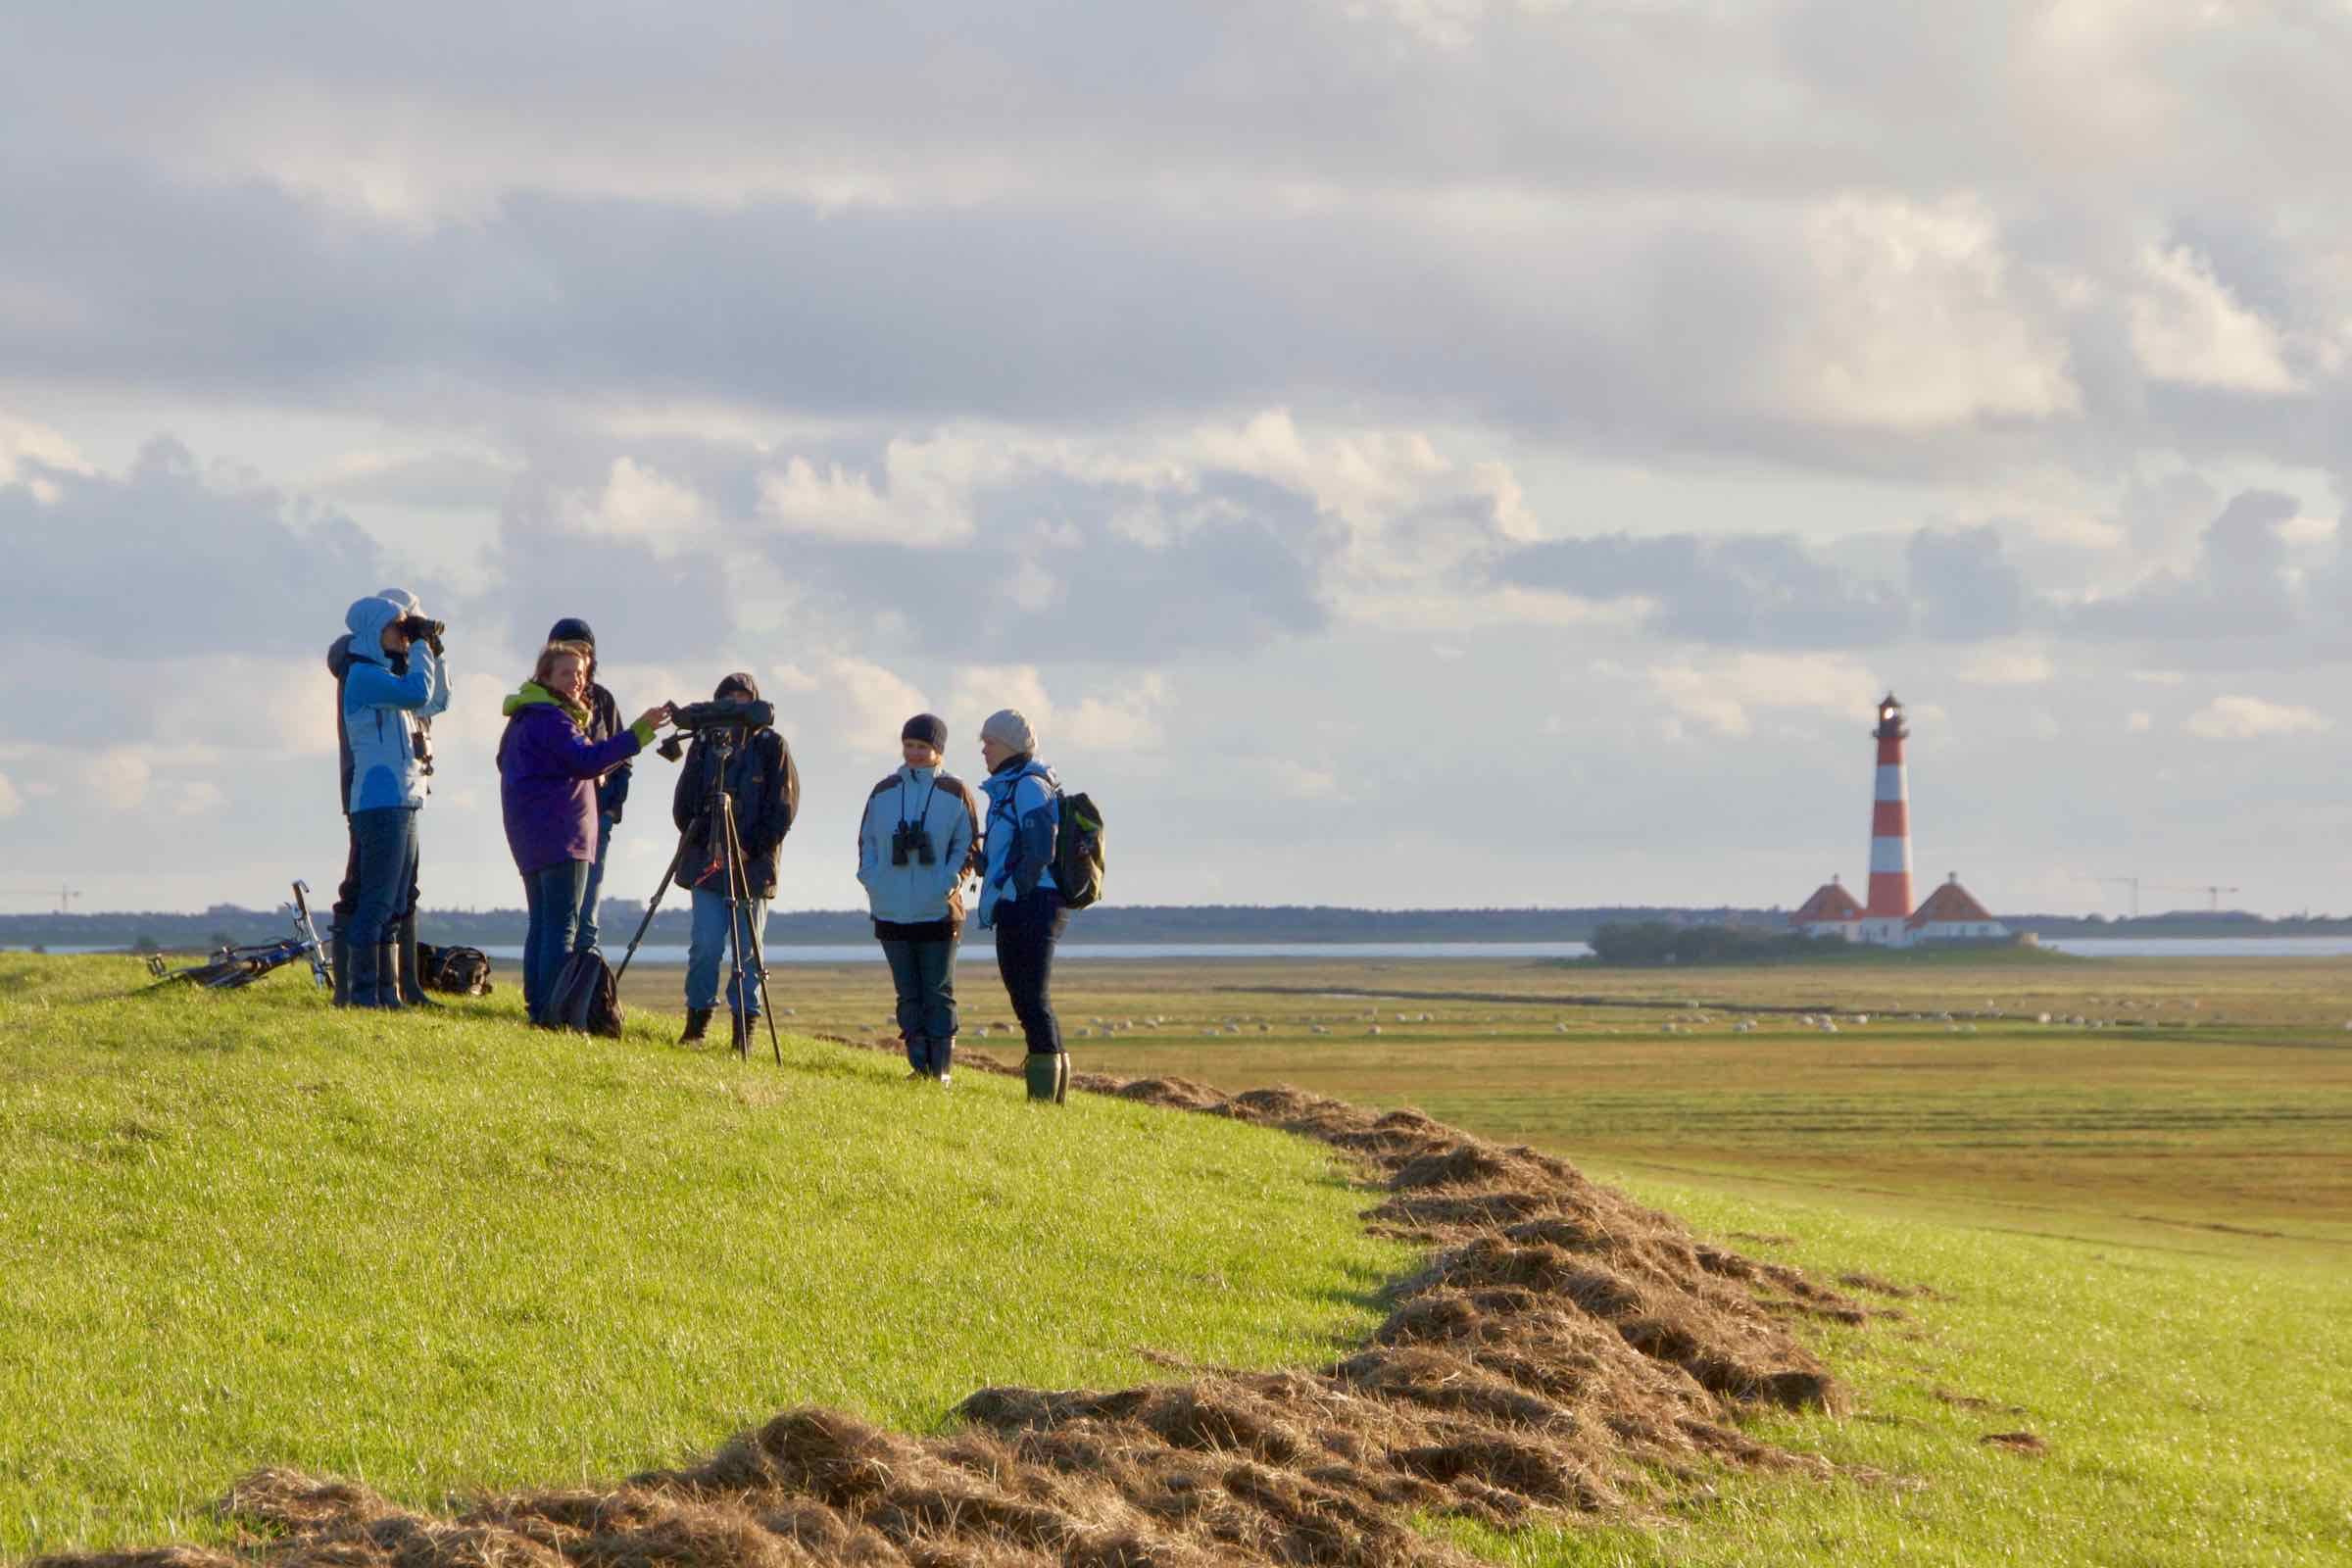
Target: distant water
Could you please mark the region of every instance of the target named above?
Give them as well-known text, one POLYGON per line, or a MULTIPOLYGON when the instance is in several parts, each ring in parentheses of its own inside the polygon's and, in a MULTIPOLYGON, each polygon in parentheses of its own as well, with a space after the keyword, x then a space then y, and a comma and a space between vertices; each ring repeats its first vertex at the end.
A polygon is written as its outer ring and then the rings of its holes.
POLYGON ((2053 937, 2042 939, 2041 946, 2063 953, 2089 957, 2295 957, 2314 958, 2352 956, 2352 936, 2230 938, 2053 937))

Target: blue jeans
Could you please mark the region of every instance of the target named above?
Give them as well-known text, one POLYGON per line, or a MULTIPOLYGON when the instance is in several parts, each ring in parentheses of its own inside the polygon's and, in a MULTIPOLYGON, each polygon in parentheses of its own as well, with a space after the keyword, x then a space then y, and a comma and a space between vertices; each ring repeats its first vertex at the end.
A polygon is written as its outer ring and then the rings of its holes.
POLYGON ((602 884, 614 823, 610 813, 600 813, 596 855, 590 866, 581 904, 581 910, 572 951, 589 951, 598 947, 600 940, 599 907, 602 884))
POLYGON ((1023 1029, 1029 1053, 1036 1054, 1059 1054, 1064 1048, 1049 992, 1055 946, 1067 925, 1070 913, 1055 891, 1041 888, 1018 900, 1001 903, 993 912, 998 964, 1013 1009, 1023 1029))
POLYGON ((524 876, 528 920, 524 956, 524 996, 531 1022, 542 1022, 558 979, 571 951, 591 862, 584 860, 566 860, 524 876))
MULTIPOLYGON (((353 812, 350 817, 351 838, 358 871, 352 917, 347 936, 353 948, 371 948, 396 940, 398 923, 416 875, 418 852, 418 810, 408 808, 385 808, 353 812)), ((355 1006, 373 1006, 381 1001, 397 1004, 397 968, 363 996, 356 988, 350 1000, 355 1006)), ((355 980, 364 980, 377 971, 373 964, 355 964, 355 980)))
MULTIPOLYGON (((691 1010, 716 1007, 720 973, 729 960, 727 906, 722 892, 693 889, 689 954, 685 981, 685 1003, 691 1010)), ((729 1009, 750 1018, 759 1016, 759 996, 753 937, 764 934, 765 901, 754 900, 737 906, 744 974, 730 983, 728 1001, 729 1009)))
POLYGON ((891 971, 896 992, 896 1016, 900 1029, 909 1043, 909 1062, 919 1071, 931 1071, 929 1052, 917 1058, 913 1042, 924 1039, 945 1042, 955 1039, 958 1025, 955 986, 956 940, 909 941, 885 938, 879 942, 891 971))

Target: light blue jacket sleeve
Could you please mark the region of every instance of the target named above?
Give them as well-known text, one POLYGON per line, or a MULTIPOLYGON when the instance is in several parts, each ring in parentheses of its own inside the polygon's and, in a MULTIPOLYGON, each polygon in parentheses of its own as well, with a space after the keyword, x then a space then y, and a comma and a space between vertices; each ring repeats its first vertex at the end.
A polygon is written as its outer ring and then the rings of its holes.
POLYGON ((857 874, 860 883, 870 887, 873 875, 881 862, 881 853, 876 828, 876 810, 880 796, 869 795, 861 820, 858 838, 858 860, 857 874))
POLYGON ((438 716, 449 709, 450 689, 446 662, 432 654, 428 646, 418 642, 412 647, 411 666, 413 670, 420 663, 425 664, 433 693, 417 713, 418 717, 428 719, 438 716))
POLYGON ((426 660, 412 660, 407 675, 395 675, 378 663, 356 660, 349 668, 345 686, 345 710, 368 708, 387 708, 414 712, 424 709, 435 697, 435 672, 426 660))

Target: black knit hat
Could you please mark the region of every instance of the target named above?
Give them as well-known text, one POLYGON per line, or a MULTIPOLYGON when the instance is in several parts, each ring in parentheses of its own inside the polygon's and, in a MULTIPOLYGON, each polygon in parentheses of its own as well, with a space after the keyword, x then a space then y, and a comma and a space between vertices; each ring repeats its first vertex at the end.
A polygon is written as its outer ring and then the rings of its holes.
POLYGON ((902 741, 922 741, 938 751, 945 752, 949 731, 944 719, 929 713, 918 713, 906 721, 902 730, 902 741))
POLYGON ((551 629, 547 638, 547 642, 575 641, 587 644, 593 649, 597 641, 591 627, 585 620, 577 617, 564 617, 557 621, 551 629))

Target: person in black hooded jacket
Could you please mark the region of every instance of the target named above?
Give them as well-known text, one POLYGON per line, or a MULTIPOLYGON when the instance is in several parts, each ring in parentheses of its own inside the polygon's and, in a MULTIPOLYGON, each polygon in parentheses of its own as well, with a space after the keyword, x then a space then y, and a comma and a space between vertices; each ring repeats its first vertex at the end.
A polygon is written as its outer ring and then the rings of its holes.
MULTIPOLYGON (((766 909, 777 889, 780 847, 799 813, 800 780, 787 743, 773 727, 738 731, 724 780, 743 853, 742 872, 751 903, 738 907, 738 932, 747 971, 728 997, 735 1045, 747 1042, 760 1008, 756 975, 750 973, 754 937, 763 932, 766 909)), ((683 838, 676 883, 692 892, 692 921, 685 986, 687 1024, 680 1043, 702 1040, 717 1004, 719 972, 728 951, 727 875, 723 839, 708 808, 718 758, 700 738, 688 750, 673 791, 673 819, 683 838)), ((749 672, 727 674, 714 691, 714 700, 759 701, 758 683, 749 672)))
MULTIPOLYGON (((623 760, 599 778, 596 784, 597 839, 574 938, 573 951, 584 952, 599 948, 601 935, 598 918, 601 888, 612 837, 622 817, 631 783, 633 760, 623 760)), ((589 720, 584 733, 590 744, 604 743, 626 728, 615 697, 596 678, 595 636, 587 621, 578 617, 564 617, 552 626, 546 642, 579 642, 591 649, 588 701, 589 720)))

